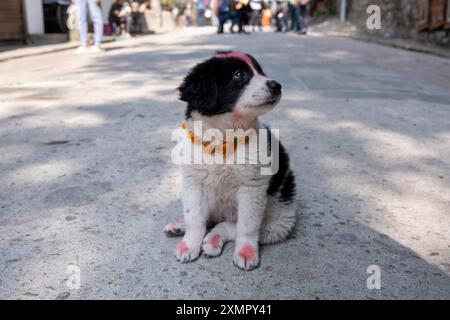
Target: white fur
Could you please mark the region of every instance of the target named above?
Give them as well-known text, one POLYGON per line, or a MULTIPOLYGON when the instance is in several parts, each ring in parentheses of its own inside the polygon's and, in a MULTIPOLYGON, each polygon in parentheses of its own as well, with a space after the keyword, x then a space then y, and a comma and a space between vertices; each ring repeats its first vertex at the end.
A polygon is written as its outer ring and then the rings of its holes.
POLYGON ((275 102, 270 103, 266 103, 268 99, 271 95, 271 93, 267 85, 267 81, 272 80, 268 78, 259 74, 255 74, 252 78, 249 84, 247 85, 245 90, 236 103, 234 111, 251 116, 255 118, 267 112, 275 106, 278 102, 281 97, 280 95, 275 102))

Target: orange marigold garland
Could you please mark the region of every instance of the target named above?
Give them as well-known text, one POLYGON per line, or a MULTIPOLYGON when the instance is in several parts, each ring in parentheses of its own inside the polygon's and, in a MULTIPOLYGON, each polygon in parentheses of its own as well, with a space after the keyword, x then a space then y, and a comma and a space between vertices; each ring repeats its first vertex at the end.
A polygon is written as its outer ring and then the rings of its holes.
MULTIPOLYGON (((234 138, 232 148, 230 148, 230 142, 225 141, 218 145, 216 145, 210 141, 202 141, 202 139, 196 136, 192 130, 188 130, 187 135, 190 140, 192 144, 200 144, 204 147, 203 150, 206 153, 210 155, 214 155, 217 150, 226 158, 227 157, 237 150, 237 147, 240 141, 242 142, 242 139, 239 139, 236 135, 234 138)), ((246 135, 243 140, 244 143, 247 144, 249 143, 249 136, 246 135)), ((187 124, 188 123, 184 122, 180 125, 182 129, 187 129, 187 124)))

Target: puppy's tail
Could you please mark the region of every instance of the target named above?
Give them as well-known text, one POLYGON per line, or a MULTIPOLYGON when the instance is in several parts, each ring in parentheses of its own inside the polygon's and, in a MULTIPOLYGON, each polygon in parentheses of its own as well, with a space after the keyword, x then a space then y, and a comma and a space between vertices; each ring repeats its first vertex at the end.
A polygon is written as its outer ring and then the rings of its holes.
POLYGON ((275 200, 271 197, 269 197, 269 201, 262 224, 260 234, 260 238, 259 242, 262 244, 271 244, 283 241, 287 238, 294 228, 296 221, 296 213, 293 204, 284 204, 281 202, 275 200))

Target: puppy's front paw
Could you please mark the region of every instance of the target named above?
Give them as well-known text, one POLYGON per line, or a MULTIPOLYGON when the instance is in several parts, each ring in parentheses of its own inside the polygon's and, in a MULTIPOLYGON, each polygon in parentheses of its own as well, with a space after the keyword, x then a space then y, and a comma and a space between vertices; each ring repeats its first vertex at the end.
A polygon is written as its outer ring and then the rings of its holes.
POLYGON ((223 241, 220 236, 221 235, 217 234, 209 233, 205 238, 203 241, 202 248, 204 254, 209 257, 214 257, 220 255, 222 251, 223 245, 223 241))
POLYGON ((236 246, 233 258, 233 264, 239 268, 248 271, 258 267, 259 265, 259 256, 258 249, 257 245, 254 245, 247 242, 240 245, 236 245, 236 246))
POLYGON ((163 230, 168 237, 182 236, 185 232, 185 224, 183 219, 177 219, 172 222, 166 225, 163 230))
POLYGON ((200 246, 188 246, 188 244, 184 240, 177 244, 175 251, 175 253, 177 260, 183 263, 193 261, 199 257, 200 253, 200 246))

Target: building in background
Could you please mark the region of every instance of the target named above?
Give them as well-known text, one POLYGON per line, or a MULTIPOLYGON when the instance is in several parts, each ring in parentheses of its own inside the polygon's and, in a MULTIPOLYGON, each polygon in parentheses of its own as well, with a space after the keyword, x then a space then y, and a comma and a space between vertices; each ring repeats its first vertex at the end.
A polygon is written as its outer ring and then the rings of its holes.
POLYGON ((42 5, 41 7, 38 2, 31 0, 20 1, 14 0, 4 0, 0 2, 0 40, 7 41, 25 41, 28 33, 43 33, 42 5), (37 12, 38 19, 33 19, 33 12, 37 12))
MULTIPOLYGON (((67 22, 69 18, 68 9, 71 4, 71 0, 0 0, 0 42, 35 43, 54 43, 68 41, 70 33, 67 22)), ((139 5, 146 4, 145 8, 142 12, 142 19, 145 26, 142 33, 170 31, 176 26, 171 12, 166 10, 162 10, 161 0, 133 0, 129 2, 135 2, 139 5)), ((101 0, 101 6, 105 24, 108 24, 108 17, 111 6, 115 0, 101 0)), ((69 25, 76 25, 76 19, 69 19, 69 25)))
POLYGON ((33 42, 45 39, 48 42, 57 42, 68 40, 67 33, 68 31, 66 23, 67 17, 67 9, 70 4, 70 0, 2 0, 0 3, 0 41, 33 42))

